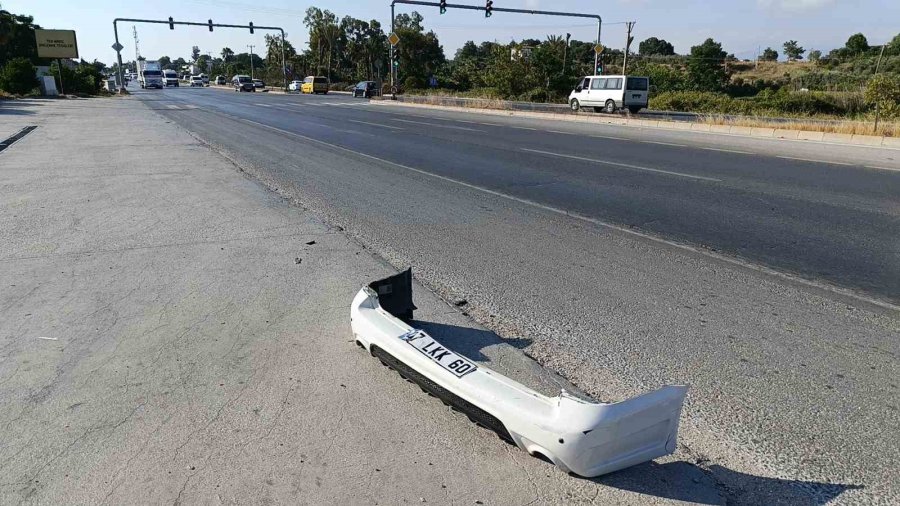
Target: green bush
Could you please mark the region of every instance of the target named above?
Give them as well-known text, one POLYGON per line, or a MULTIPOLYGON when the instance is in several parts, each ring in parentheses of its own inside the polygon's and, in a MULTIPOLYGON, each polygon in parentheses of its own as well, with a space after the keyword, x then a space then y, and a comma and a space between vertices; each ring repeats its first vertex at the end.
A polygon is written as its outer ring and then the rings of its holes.
POLYGON ((83 63, 71 69, 66 66, 62 66, 62 83, 60 83, 60 67, 55 63, 51 65, 51 73, 56 81, 57 90, 63 91, 67 94, 78 94, 93 95, 98 93, 102 85, 103 76, 95 66, 88 63, 83 63))
POLYGON ((38 81, 36 77, 36 69, 27 58, 13 58, 0 71, 0 89, 9 93, 22 95, 30 93, 39 85, 38 81))
POLYGON ((873 104, 878 104, 882 115, 886 118, 900 117, 900 77, 883 74, 879 74, 871 79, 867 86, 865 93, 865 98, 868 103, 873 104))
POLYGON ((754 97, 734 98, 723 93, 707 92, 672 92, 651 96, 650 108, 654 109, 693 112, 707 114, 812 116, 820 114, 838 116, 854 116, 869 111, 872 107, 866 104, 859 93, 792 92, 783 87, 777 91, 766 87, 754 97))

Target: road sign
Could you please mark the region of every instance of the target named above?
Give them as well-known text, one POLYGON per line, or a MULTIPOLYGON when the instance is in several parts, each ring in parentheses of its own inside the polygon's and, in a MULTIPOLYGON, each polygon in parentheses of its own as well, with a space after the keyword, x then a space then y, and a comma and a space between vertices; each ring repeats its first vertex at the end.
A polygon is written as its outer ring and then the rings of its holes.
POLYGON ((121 43, 116 42, 111 46, 113 50, 118 52, 122 50, 125 47, 120 44, 121 43))
POLYGON ((429 86, 433 88, 439 87, 438 86, 438 80, 435 76, 431 76, 429 80, 429 86))
POLYGON ((392 32, 388 37, 388 41, 392 46, 396 46, 400 41, 400 37, 395 33, 392 32))
POLYGON ((71 30, 47 30, 37 29, 34 31, 37 50, 37 56, 41 58, 79 58, 75 31, 71 30))
POLYGON ((603 52, 605 48, 602 45, 598 44, 594 46, 594 49, 595 53, 599 54, 603 52))

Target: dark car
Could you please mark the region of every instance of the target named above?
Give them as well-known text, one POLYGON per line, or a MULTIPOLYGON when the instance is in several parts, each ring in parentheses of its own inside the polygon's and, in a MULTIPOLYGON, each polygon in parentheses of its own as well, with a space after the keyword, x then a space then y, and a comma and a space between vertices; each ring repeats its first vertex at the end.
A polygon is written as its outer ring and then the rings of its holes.
POLYGON ((235 91, 245 92, 255 92, 256 89, 252 80, 250 76, 244 75, 235 75, 232 80, 232 84, 235 91))
POLYGON ((362 81, 355 86, 353 90, 353 96, 355 97, 372 98, 376 93, 376 83, 373 81, 362 81))

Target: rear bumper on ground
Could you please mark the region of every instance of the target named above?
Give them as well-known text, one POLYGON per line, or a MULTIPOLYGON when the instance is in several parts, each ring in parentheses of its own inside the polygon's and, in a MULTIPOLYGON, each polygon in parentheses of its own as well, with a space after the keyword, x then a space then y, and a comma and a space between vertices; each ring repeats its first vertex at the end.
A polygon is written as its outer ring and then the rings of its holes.
POLYGON ((356 341, 371 353, 481 425, 488 427, 530 454, 543 456, 565 471, 588 477, 599 476, 672 453, 675 449, 680 414, 687 390, 686 386, 670 386, 618 403, 606 404, 587 401, 563 391, 556 397, 547 397, 496 372, 482 366, 460 377, 443 368, 408 342, 409 336, 416 330, 399 319, 412 317, 411 276, 408 272, 366 286, 356 295, 351 308, 351 324, 356 341))

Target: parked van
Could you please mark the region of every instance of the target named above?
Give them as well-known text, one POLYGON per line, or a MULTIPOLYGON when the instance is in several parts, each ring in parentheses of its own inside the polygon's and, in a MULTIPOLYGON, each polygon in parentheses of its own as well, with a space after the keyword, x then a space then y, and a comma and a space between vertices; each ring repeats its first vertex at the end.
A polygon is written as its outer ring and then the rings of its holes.
POLYGON ((569 104, 573 111, 577 111, 583 107, 593 107, 596 112, 614 113, 619 109, 626 108, 633 114, 648 106, 649 94, 649 77, 614 75, 606 76, 588 76, 583 78, 569 96, 569 104))

